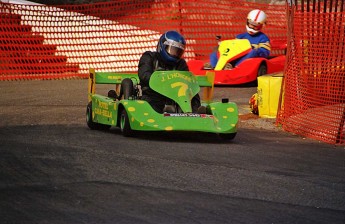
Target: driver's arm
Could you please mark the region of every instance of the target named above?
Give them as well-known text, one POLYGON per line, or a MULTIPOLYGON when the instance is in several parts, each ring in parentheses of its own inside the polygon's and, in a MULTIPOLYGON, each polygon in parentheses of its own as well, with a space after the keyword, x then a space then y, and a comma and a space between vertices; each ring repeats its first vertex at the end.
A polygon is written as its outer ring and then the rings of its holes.
POLYGON ((176 66, 176 70, 183 71, 189 71, 188 65, 187 64, 185 60, 183 59, 181 59, 178 63, 177 68, 176 66))
POLYGON ((269 40, 265 41, 267 42, 261 42, 256 46, 258 47, 253 49, 256 53, 257 57, 262 57, 266 58, 268 57, 270 53, 271 47, 269 40))
POLYGON ((138 68, 138 74, 140 81, 140 83, 142 87, 147 86, 148 88, 150 78, 154 70, 153 65, 153 57, 151 52, 147 51, 141 57, 139 61, 138 68))
POLYGON ((266 58, 269 56, 271 49, 270 40, 266 35, 260 34, 255 35, 257 36, 252 36, 246 33, 244 33, 236 36, 237 39, 248 39, 250 42, 252 46, 252 51, 250 51, 246 56, 248 57, 246 58, 262 57, 266 58))
POLYGON ((267 58, 269 56, 270 52, 270 47, 269 43, 261 43, 259 44, 254 47, 253 48, 248 54, 248 58, 261 57, 267 58))

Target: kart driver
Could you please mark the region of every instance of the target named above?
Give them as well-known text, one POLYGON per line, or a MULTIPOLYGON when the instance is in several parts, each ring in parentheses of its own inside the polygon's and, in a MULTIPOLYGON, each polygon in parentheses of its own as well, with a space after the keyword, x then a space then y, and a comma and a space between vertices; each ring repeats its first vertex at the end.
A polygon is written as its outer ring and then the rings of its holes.
MULTIPOLYGON (((234 62, 233 64, 236 66, 244 60, 248 58, 262 57, 266 58, 269 56, 271 48, 270 40, 266 34, 261 31, 263 27, 266 22, 266 15, 264 11, 256 9, 249 12, 247 19, 246 28, 247 32, 237 35, 235 39, 248 39, 252 46, 252 50, 247 54, 234 62)), ((213 52, 210 56, 210 66, 215 67, 218 61, 217 52, 213 52)), ((224 69, 231 69, 232 65, 228 62, 224 69)))
MULTIPOLYGON (((179 33, 175 31, 168 31, 160 37, 158 42, 156 51, 148 51, 144 52, 139 61, 138 68, 138 74, 142 91, 142 95, 141 99, 147 101, 151 105, 153 109, 159 113, 163 113, 164 108, 169 99, 153 90, 149 86, 149 81, 151 76, 154 71, 166 71, 170 70, 189 71, 186 61, 182 57, 184 53, 186 45, 186 42, 183 36, 179 33)), ((192 100, 192 109, 193 113, 205 113, 206 109, 203 105, 202 107, 200 101, 200 96, 197 94, 192 100)), ((172 110, 167 112, 173 112, 172 110)))

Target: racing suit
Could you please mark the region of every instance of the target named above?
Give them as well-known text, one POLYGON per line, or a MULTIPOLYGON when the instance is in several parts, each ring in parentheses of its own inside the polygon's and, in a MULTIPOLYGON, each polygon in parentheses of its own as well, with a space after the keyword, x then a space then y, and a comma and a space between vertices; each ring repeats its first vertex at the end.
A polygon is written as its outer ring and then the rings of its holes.
POLYGON ((247 54, 235 62, 235 65, 237 65, 247 58, 251 58, 260 57, 266 58, 269 56, 271 48, 270 43, 270 41, 267 35, 261 32, 259 32, 253 35, 251 35, 247 32, 246 32, 236 36, 236 39, 248 39, 252 46, 252 50, 247 54))
MULTIPOLYGON (((157 52, 146 51, 141 57, 139 61, 138 68, 138 74, 142 91, 142 98, 140 99, 147 101, 152 107, 155 111, 159 113, 163 113, 163 109, 165 105, 169 100, 168 98, 151 89, 149 86, 149 81, 151 76, 154 71, 167 71, 174 70, 185 71, 189 71, 186 61, 184 59, 180 59, 177 63, 173 64, 169 64, 165 63, 161 58, 159 53, 157 52)), ((195 113, 201 105, 200 100, 200 96, 197 94, 192 100, 192 109, 195 113)))

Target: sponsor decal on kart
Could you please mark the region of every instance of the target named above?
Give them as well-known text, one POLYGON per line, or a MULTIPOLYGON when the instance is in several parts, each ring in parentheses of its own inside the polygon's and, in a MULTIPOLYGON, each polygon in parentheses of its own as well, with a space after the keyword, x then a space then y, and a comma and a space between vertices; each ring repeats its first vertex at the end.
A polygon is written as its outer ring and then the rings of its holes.
POLYGON ((187 113, 164 113, 164 117, 198 117, 207 118, 211 118, 215 117, 213 115, 203 114, 187 113))

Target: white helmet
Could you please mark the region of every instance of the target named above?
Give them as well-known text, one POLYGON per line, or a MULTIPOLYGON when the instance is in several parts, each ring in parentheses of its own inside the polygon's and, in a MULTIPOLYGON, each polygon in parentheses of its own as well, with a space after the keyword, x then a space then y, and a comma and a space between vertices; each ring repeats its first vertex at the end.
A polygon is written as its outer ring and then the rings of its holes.
POLYGON ((261 31, 262 28, 266 21, 266 13, 258 9, 256 9, 251 11, 250 11, 247 17, 247 21, 246 28, 248 33, 252 35, 257 33, 261 31))

